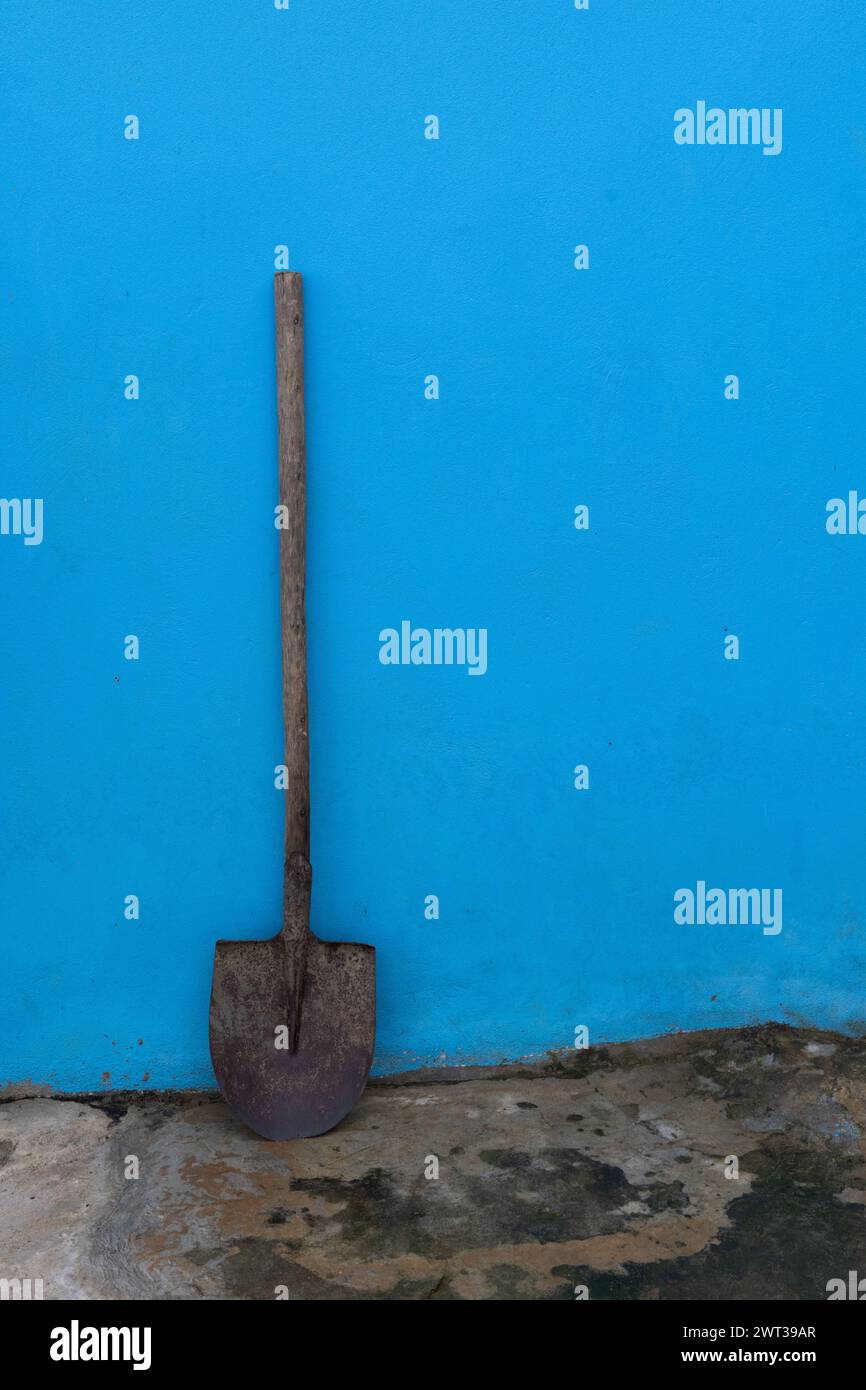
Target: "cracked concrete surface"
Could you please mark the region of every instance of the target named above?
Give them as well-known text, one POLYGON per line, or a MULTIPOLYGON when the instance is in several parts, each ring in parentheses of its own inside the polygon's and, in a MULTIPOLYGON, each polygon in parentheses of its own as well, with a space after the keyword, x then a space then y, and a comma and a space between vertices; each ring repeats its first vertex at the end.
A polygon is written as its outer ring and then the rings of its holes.
POLYGON ((546 1065, 407 1074, 371 1084, 354 1114, 328 1136, 291 1143, 267 1143, 237 1124, 218 1097, 201 1094, 6 1099, 0 1107, 0 1278, 42 1278, 45 1299, 573 1299, 578 1285, 595 1299, 826 1299, 826 1281, 866 1267, 866 1041, 768 1024, 751 1029, 685 1034, 555 1056, 546 1065))

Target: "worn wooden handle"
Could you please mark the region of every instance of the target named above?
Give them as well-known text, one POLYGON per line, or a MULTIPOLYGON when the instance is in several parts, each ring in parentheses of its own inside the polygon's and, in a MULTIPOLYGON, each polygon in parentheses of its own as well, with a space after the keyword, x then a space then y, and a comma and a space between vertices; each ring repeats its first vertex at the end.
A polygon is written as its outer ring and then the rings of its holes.
POLYGON ((287 968, 291 993, 298 996, 302 986, 306 940, 308 936, 311 875, 309 860, 310 838, 308 712, 305 599, 306 508, 306 471, 303 344, 304 336, 302 276, 296 272, 281 272, 274 275, 278 425, 279 502, 285 509, 285 524, 280 531, 280 571, 283 701, 287 779, 284 854, 284 903, 282 932, 287 946, 287 968))

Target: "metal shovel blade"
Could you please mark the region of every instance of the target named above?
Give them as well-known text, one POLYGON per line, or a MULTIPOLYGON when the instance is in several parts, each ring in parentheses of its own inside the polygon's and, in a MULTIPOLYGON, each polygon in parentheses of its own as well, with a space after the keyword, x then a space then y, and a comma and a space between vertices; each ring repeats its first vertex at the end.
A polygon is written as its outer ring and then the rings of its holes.
POLYGON ((210 1010, 210 1052, 219 1087, 235 1116, 263 1137, 273 1140, 301 1139, 323 1134, 341 1121, 361 1096, 372 1061, 375 1029, 375 949, 367 944, 328 942, 311 935, 307 947, 296 1049, 293 1053, 286 1044, 286 1000, 283 944, 279 935, 269 940, 225 941, 216 942, 210 1010))

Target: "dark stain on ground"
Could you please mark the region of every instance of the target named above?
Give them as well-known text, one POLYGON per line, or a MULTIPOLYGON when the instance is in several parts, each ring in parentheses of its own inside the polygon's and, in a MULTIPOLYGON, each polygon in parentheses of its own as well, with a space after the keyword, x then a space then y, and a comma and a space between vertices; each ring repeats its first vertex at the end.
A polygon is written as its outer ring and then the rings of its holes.
POLYGON ((321 1198, 338 1209, 317 1221, 340 1225, 340 1241, 356 1253, 369 1251, 371 1258, 389 1258, 405 1254, 444 1260, 464 1250, 530 1242, 545 1244, 622 1231, 629 1218, 619 1210, 628 1203, 645 1203, 651 1211, 684 1208, 687 1199, 681 1183, 669 1182, 634 1188, 618 1167, 594 1159, 573 1148, 547 1148, 534 1153, 504 1148, 480 1151, 479 1157, 490 1169, 486 1174, 458 1174, 447 1188, 426 1181, 414 1191, 402 1191, 391 1174, 379 1167, 352 1181, 329 1177, 295 1180, 291 1189, 321 1198))
MULTIPOLYGON (((359 1178, 350 1180, 329 1177, 296 1179, 291 1184, 291 1191, 318 1197, 338 1208, 337 1212, 316 1221, 339 1224, 341 1240, 350 1246, 376 1248, 379 1255, 389 1256, 407 1253, 430 1255, 434 1253, 434 1238, 425 1231, 426 1193, 405 1194, 398 1189, 392 1174, 381 1168, 373 1168, 359 1178)), ((424 1186, 436 1188, 435 1181, 424 1186)))
POLYGON ((751 1192, 733 1201, 727 1211, 732 1226, 722 1231, 717 1241, 691 1256, 645 1264, 625 1263, 623 1273, 601 1272, 586 1266, 558 1266, 552 1271, 566 1281, 552 1299, 574 1299, 574 1285, 586 1285, 591 1299, 631 1301, 644 1300, 826 1300, 828 1279, 846 1278, 850 1268, 866 1273, 866 1220, 862 1206, 840 1201, 838 1195, 861 1170, 862 1159, 853 1155, 842 1156, 777 1141, 742 1158, 742 1165, 758 1177, 751 1192))
POLYGON ((527 1271, 514 1264, 503 1263, 493 1266, 487 1273, 487 1279, 493 1299, 516 1300, 536 1297, 533 1291, 533 1278, 527 1271))
POLYGON ((92 1108, 99 1110, 110 1118, 111 1125, 115 1124, 126 1115, 129 1107, 127 1102, 108 1094, 87 1100, 85 1103, 92 1108))
MULTIPOLYGON (((231 1255, 220 1264, 227 1298, 278 1301, 318 1300, 323 1301, 375 1301, 445 1299, 451 1298, 445 1277, 435 1275, 423 1280, 399 1280, 389 1290, 372 1292, 323 1279, 295 1261, 296 1243, 249 1238, 235 1242, 231 1255)), ((197 1264, 205 1265, 225 1252, 203 1250, 197 1264)))
POLYGON ((665 1183, 661 1182, 651 1184, 646 1188, 642 1189, 647 1195, 642 1199, 650 1212, 655 1213, 666 1211, 685 1212, 689 1205, 689 1197, 683 1183, 676 1181, 665 1183))

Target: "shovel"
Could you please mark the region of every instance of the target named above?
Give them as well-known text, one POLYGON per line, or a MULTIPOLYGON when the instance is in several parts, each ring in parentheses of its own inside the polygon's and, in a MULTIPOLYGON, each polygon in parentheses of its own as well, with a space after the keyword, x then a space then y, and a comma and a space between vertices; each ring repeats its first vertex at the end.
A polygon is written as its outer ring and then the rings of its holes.
POLYGON ((372 1061, 375 1027, 375 951, 370 945, 319 940, 309 928, 312 875, 309 859, 309 772, 305 597, 306 468, 305 451, 302 278, 295 272, 282 272, 274 276, 279 442, 279 488, 287 525, 280 532, 280 573, 284 728, 287 775, 282 928, 277 936, 264 940, 221 940, 216 943, 210 1009, 210 1052, 220 1090, 236 1117, 266 1139, 285 1140, 317 1136, 333 1128, 352 1108, 363 1090, 372 1061))

